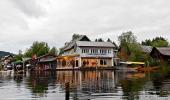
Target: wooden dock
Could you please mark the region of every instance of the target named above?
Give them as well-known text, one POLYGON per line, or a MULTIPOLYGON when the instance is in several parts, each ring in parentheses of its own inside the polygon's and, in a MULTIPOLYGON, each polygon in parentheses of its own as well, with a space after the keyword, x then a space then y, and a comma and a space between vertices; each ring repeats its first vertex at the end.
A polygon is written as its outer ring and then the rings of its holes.
POLYGON ((115 70, 117 68, 112 66, 110 67, 73 67, 75 68, 71 67, 66 67, 60 68, 56 68, 56 70, 64 70, 62 71, 67 70, 115 70))

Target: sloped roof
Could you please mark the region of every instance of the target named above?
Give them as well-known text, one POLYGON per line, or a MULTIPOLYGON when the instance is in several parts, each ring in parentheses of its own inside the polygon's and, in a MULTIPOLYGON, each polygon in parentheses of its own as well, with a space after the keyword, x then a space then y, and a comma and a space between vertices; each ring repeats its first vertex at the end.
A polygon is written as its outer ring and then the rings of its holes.
POLYGON ((77 46, 82 47, 82 46, 89 47, 115 47, 115 45, 110 42, 101 42, 87 41, 76 41, 77 46))
POLYGON ((53 58, 46 59, 42 59, 38 62, 51 62, 56 60, 56 58, 54 56, 53 58))
POLYGON ((117 44, 113 41, 112 44, 114 44, 116 49, 118 49, 119 48, 117 44))
POLYGON ((28 58, 24 57, 21 59, 25 62, 26 61, 32 60, 32 58, 28 58))
POLYGON ((74 41, 73 41, 69 43, 64 47, 64 50, 67 50, 73 47, 76 42, 74 41))
POLYGON ((41 59, 49 56, 54 57, 55 57, 57 56, 49 53, 42 56, 36 58, 38 59, 41 59))
POLYGON ((63 47, 65 51, 66 50, 70 49, 75 45, 76 41, 82 41, 84 37, 85 38, 89 41, 92 41, 85 35, 81 35, 80 37, 75 40, 70 42, 65 46, 63 47))
POLYGON ((153 47, 151 46, 147 46, 141 45, 142 51, 146 53, 150 53, 151 52, 153 47))
POLYGON ((156 49, 163 55, 168 56, 170 56, 170 47, 157 47, 156 49))

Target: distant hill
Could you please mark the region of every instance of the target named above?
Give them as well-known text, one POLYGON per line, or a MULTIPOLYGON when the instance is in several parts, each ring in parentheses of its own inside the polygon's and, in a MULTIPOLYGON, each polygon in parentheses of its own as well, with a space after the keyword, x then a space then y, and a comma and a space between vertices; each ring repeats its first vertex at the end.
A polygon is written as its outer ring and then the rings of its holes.
POLYGON ((9 53, 11 52, 0 51, 0 58, 7 55, 15 55, 11 53, 9 53))

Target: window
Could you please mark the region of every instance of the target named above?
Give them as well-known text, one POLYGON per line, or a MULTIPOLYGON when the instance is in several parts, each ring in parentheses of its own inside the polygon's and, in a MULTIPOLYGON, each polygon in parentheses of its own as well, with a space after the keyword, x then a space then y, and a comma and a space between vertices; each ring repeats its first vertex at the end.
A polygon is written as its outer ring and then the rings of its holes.
POLYGON ((89 53, 89 49, 82 49, 82 53, 89 53))
POLYGON ((102 51, 100 48, 100 53, 101 55, 102 51))
POLYGON ((89 49, 85 49, 85 53, 89 53, 89 49))
POLYGON ((91 53, 93 53, 93 49, 91 49, 91 53))
POLYGON ((103 65, 103 60, 100 60, 100 65, 103 65))
POLYGON ((103 60, 103 65, 107 65, 107 61, 105 60, 103 60))
POLYGON ((106 54, 107 53, 107 49, 100 49, 100 54, 106 54))
POLYGON ((98 49, 95 49, 94 52, 96 54, 98 54, 98 49))
POLYGON ((111 50, 109 48, 108 51, 109 55, 111 52, 111 50))
POLYGON ((91 53, 94 54, 98 54, 98 49, 91 49, 91 53))
POLYGON ((100 65, 107 65, 107 60, 105 59, 101 59, 100 61, 100 65))
POLYGON ((80 66, 79 65, 79 61, 77 59, 76 61, 76 67, 80 66))
POLYGON ((91 53, 93 54, 94 53, 94 49, 91 49, 91 53))
POLYGON ((105 55, 107 53, 107 49, 104 49, 103 52, 105 55))

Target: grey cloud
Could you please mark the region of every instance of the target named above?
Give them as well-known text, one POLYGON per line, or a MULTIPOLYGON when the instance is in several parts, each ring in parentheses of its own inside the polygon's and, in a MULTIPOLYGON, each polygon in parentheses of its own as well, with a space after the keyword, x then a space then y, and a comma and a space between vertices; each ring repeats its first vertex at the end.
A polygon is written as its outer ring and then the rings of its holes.
POLYGON ((37 3, 42 1, 40 0, 11 0, 16 6, 17 7, 24 13, 29 16, 38 17, 43 16, 45 13, 45 8, 44 10, 42 6, 37 3))
POLYGON ((36 40, 48 42, 52 46, 61 47, 65 42, 70 40, 73 33, 86 34, 92 39, 94 39, 98 37, 102 37, 106 40, 108 37, 117 42, 117 37, 123 32, 130 31, 134 32, 137 37, 139 41, 141 41, 148 38, 152 38, 156 36, 163 36, 168 39, 170 39, 169 29, 170 25, 170 9, 169 5, 170 1, 166 0, 144 0, 140 1, 136 0, 61 0, 63 1, 56 0, 45 0, 51 2, 42 5, 42 1, 46 1, 44 0, 7 0, 12 2, 13 6, 10 5, 10 3, 6 3, 6 6, 0 5, 0 11, 4 13, 0 16, 0 34, 4 34, 0 38, 0 43, 1 41, 0 48, 9 51, 16 52, 20 49, 24 50, 26 48, 30 46, 32 42, 36 40), (10 38, 10 41, 4 41, 9 38, 10 38), (40 18, 45 19, 44 21, 40 18), (6 9, 6 12, 3 10, 6 9), (15 42, 16 48, 14 45, 15 42), (32 26, 31 28, 28 26, 32 26), (6 20, 2 19, 5 18, 6 20))

